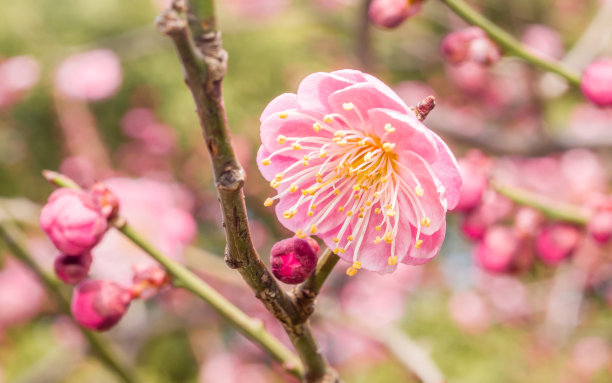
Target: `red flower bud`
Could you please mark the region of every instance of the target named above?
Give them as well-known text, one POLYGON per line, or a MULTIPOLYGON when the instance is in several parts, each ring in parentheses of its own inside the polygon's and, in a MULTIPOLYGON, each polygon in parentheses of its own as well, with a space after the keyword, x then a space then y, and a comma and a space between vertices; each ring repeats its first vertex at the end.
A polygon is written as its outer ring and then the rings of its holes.
POLYGON ((565 223, 552 223, 542 228, 536 239, 536 249, 539 256, 542 261, 547 264, 553 266, 557 264, 569 256, 576 247, 580 239, 580 233, 576 227, 565 223))
POLYGON ((314 248, 308 240, 294 237, 279 241, 273 246, 270 256, 270 261, 273 274, 281 281, 288 284, 297 284, 305 281, 314 270, 316 266, 318 258, 314 248))
POLYGON ((132 299, 131 293, 126 289, 113 282, 101 280, 87 280, 77 285, 73 294, 71 306, 72 315, 76 321, 84 327, 92 330, 103 331, 107 330, 116 325, 126 312, 132 299))
POLYGON ((54 263, 54 270, 59 279, 68 284, 77 284, 87 277, 92 261, 92 256, 90 252, 86 252, 78 255, 72 255, 62 254, 56 257, 54 263))
POLYGON ((419 12, 422 4, 423 0, 373 0, 369 8, 369 17, 373 24, 382 28, 395 28, 408 18, 419 12))
POLYGON ((581 84, 581 88, 584 95, 591 102, 599 106, 612 106, 612 59, 605 59, 590 64, 585 71, 582 77, 581 84))

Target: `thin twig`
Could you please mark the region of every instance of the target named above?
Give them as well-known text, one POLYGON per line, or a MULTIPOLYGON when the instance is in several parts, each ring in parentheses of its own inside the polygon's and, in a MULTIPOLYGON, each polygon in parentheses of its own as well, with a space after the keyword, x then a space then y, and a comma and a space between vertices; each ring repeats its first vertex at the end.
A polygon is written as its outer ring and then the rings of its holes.
POLYGON ((296 301, 296 305, 301 308, 304 322, 311 314, 314 310, 313 304, 320 291, 323 284, 339 260, 340 258, 329 249, 326 249, 318 262, 315 270, 311 276, 294 290, 294 296, 296 301))
POLYGON ((559 62, 544 58, 532 53, 527 49, 515 38, 472 8, 462 0, 439 0, 445 4, 460 17, 468 23, 478 26, 486 32, 491 39, 495 41, 510 54, 520 58, 537 67, 546 71, 555 73, 563 77, 572 84, 578 86, 580 83, 580 74, 568 68, 559 62))

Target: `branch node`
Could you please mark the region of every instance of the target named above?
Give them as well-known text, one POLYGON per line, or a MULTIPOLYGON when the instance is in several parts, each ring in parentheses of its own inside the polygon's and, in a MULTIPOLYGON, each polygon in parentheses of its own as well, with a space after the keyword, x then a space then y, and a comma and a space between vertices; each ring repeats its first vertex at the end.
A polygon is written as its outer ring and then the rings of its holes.
POLYGON ((155 22, 158 29, 161 33, 170 36, 175 35, 181 33, 185 30, 187 25, 185 20, 181 18, 178 12, 174 8, 169 8, 163 12, 156 18, 155 22))
POLYGON ((244 175, 241 167, 237 166, 229 165, 219 176, 216 181, 216 186, 220 191, 229 192, 233 192, 237 191, 243 187, 244 183, 244 175))

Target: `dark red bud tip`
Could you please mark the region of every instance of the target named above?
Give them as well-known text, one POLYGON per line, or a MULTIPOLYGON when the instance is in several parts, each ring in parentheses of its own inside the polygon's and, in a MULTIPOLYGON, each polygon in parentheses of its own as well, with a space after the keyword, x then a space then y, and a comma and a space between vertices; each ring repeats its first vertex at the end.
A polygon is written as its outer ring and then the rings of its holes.
POLYGON ((87 280, 77 285, 73 293, 71 307, 71 311, 74 318, 80 325, 88 329, 98 331, 104 331, 109 329, 116 325, 125 314, 132 299, 132 295, 128 290, 112 282, 101 280, 87 280))
POLYGON ((68 284, 72 284, 73 285, 79 283, 87 277, 92 261, 92 257, 90 252, 77 255, 72 255, 62 254, 56 257, 54 264, 54 270, 59 279, 68 284))
POLYGON ((119 210, 119 200, 115 194, 107 188, 104 184, 98 182, 91 186, 90 191, 92 196, 96 200, 100 207, 102 214, 109 220, 117 217, 119 210))
POLYGON ((297 284, 306 280, 315 269, 318 259, 315 250, 309 240, 295 237, 279 241, 273 246, 270 256, 270 260, 272 271, 276 278, 285 283, 290 284, 297 284))

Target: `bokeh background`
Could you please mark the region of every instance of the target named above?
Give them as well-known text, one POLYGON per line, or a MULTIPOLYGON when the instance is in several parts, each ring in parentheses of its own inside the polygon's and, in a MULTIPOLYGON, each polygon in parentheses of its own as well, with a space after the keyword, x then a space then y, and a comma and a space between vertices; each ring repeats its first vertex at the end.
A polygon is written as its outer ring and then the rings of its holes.
MULTIPOLYGON (((53 188, 40 176, 43 169, 60 170, 86 186, 103 179, 119 194, 131 222, 171 255, 185 262, 247 312, 264 320, 271 332, 285 336, 237 276, 222 263, 224 240, 210 166, 190 95, 184 84, 179 62, 169 40, 155 31, 154 20, 167 3, 149 0, 3 1, 0 38, 0 219, 16 221, 26 234, 28 247, 39 263, 50 270, 55 251, 38 227, 38 212, 53 188)), ((594 199, 592 192, 609 195, 612 139, 612 111, 588 105, 579 92, 513 58, 504 58, 488 68, 471 62, 452 67, 442 59, 439 48, 443 36, 466 25, 439 2, 427 0, 422 11, 395 30, 378 30, 368 23, 363 0, 224 0, 218 2, 219 23, 230 59, 223 90, 234 144, 247 174, 246 196, 254 239, 264 259, 276 240, 290 235, 262 205, 271 190, 253 165, 259 142, 259 113, 279 93, 294 92, 301 79, 313 72, 349 68, 365 70, 388 82, 410 106, 431 93, 439 100, 427 123, 444 137, 458 157, 470 159, 496 180, 543 194, 553 199, 584 206, 594 199)), ((571 257, 560 262, 544 261, 532 245, 545 224, 541 215, 516 206, 488 188, 477 210, 451 214, 444 251, 424 267, 403 267, 392 275, 380 276, 364 272, 349 280, 340 266, 329 280, 313 321, 322 349, 347 382, 419 382, 414 366, 425 368, 425 376, 441 372, 449 382, 612 382, 612 265, 609 248, 594 244, 581 227, 557 240, 573 239, 571 257), (488 268, 473 256, 482 243, 513 260, 511 266, 488 268), (492 227, 504 232, 485 240, 492 227)), ((134 303, 120 324, 105 335, 150 382, 272 382, 291 381, 264 354, 220 320, 212 311, 183 291, 165 291, 145 302, 134 303)), ((87 345, 69 318, 60 314, 35 278, 0 245, 0 382, 113 382, 117 379, 87 352, 87 345)), ((498 24, 540 52, 581 70, 596 57, 612 56, 610 6, 606 1, 534 0, 501 1, 479 0, 473 4, 498 24)), ((125 282, 132 265, 145 257, 113 234, 96 249, 93 275, 125 282)))

